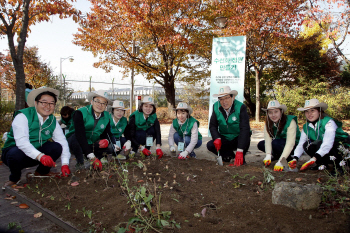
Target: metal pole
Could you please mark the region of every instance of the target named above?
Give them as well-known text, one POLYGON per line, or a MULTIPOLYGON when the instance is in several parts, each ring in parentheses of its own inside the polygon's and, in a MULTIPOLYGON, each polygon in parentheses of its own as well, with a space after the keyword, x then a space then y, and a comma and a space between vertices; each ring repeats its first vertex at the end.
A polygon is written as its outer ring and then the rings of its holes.
POLYGON ((60 58, 60 85, 62 88, 62 58, 60 58))
POLYGON ((92 76, 90 76, 90 81, 89 92, 91 92, 91 82, 92 76))
POLYGON ((112 100, 114 100, 114 77, 112 80, 112 100))
MULTIPOLYGON (((132 68, 131 73, 131 81, 130 96, 130 111, 132 114, 133 110, 133 101, 134 85, 134 68, 132 68)), ((134 56, 136 52, 135 49, 135 40, 133 40, 133 43, 132 52, 134 56)))
POLYGON ((66 85, 65 78, 66 77, 63 77, 64 85, 64 89, 63 102, 63 106, 67 105, 66 104, 66 90, 65 83, 66 85))

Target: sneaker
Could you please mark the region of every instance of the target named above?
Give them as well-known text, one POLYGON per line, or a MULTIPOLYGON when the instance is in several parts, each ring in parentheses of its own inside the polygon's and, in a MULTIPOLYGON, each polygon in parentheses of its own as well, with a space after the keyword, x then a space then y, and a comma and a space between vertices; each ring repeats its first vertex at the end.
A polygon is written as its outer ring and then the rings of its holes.
POLYGON ((100 159, 101 163, 103 164, 107 164, 108 162, 108 160, 104 157, 100 159))
POLYGON ((4 189, 5 191, 6 187, 10 187, 17 184, 17 182, 9 181, 7 181, 7 183, 6 181, 2 187, 3 191, 4 189))
POLYGON ((124 155, 118 154, 116 157, 117 159, 122 160, 126 160, 126 157, 124 155))
POLYGON ((190 154, 191 159, 192 158, 196 158, 196 155, 193 150, 190 154))

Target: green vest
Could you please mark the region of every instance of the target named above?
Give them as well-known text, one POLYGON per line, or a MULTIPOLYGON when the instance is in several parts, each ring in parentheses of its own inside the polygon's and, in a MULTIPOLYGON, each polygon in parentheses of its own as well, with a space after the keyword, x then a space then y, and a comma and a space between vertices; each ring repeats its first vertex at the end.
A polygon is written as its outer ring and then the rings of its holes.
POLYGON ((123 116, 118 122, 116 126, 114 123, 113 117, 114 116, 110 115, 110 119, 111 131, 115 138, 120 138, 124 132, 125 129, 128 123, 126 118, 123 116))
MULTIPOLYGON (((104 131, 110 120, 109 112, 105 111, 103 113, 104 115, 99 118, 97 123, 95 127, 94 126, 95 120, 94 116, 92 112, 92 105, 89 105, 76 110, 82 112, 85 129, 87 141, 88 141, 88 144, 92 144, 101 138, 100 137, 100 136, 104 131)), ((75 132, 74 120, 69 129, 69 133, 65 136, 68 138, 75 132)), ((79 134, 75 136, 79 137, 79 134)))
POLYGON ((228 117, 223 115, 219 108, 221 106, 219 101, 215 102, 214 107, 213 105, 214 112, 216 115, 219 127, 219 133, 224 136, 227 140, 232 140, 238 136, 240 132, 240 126, 239 128, 240 120, 240 110, 243 103, 235 99, 231 109, 233 106, 235 111, 231 113, 228 117), (227 117, 227 121, 226 123, 226 119, 227 117))
POLYGON ((140 112, 137 110, 130 115, 129 119, 129 121, 131 116, 135 115, 135 120, 136 130, 141 130, 145 131, 149 128, 153 126, 157 117, 156 113, 153 114, 148 117, 146 121, 144 118, 144 116, 142 112, 140 112))
POLYGON ((314 127, 317 129, 315 130, 307 125, 309 124, 308 121, 303 127, 304 132, 312 141, 319 140, 323 140, 324 135, 325 131, 325 127, 329 120, 334 120, 334 121, 338 127, 336 130, 335 139, 336 142, 343 141, 348 138, 349 135, 345 132, 342 129, 342 123, 331 118, 332 117, 326 116, 324 118, 319 121, 318 120, 319 128, 319 132, 317 132, 318 130, 318 126, 314 127), (317 137, 318 135, 318 139, 317 137))
POLYGON ((276 134, 277 130, 277 126, 276 128, 274 124, 273 127, 273 131, 274 135, 276 135, 275 139, 286 139, 287 137, 287 131, 289 126, 293 119, 294 120, 295 120, 297 128, 296 129, 296 144, 298 144, 300 137, 301 134, 298 126, 297 117, 292 115, 286 115, 287 118, 286 123, 281 133, 277 135, 276 134))
MULTIPOLYGON (((178 122, 178 119, 174 119, 173 122, 173 126, 174 128, 178 133, 181 138, 183 138, 183 132, 186 132, 186 135, 184 136, 191 136, 191 131, 195 122, 197 122, 197 125, 199 129, 199 127, 200 123, 194 118, 191 115, 190 118, 185 121, 182 125, 180 130, 180 126, 178 122)), ((200 140, 202 139, 202 135, 200 133, 198 129, 198 132, 198 140, 200 140)))
MULTIPOLYGON (((39 148, 51 138, 56 127, 56 117, 51 114, 41 127, 35 107, 31 107, 17 111, 15 115, 22 113, 26 116, 28 120, 29 136, 29 140, 32 145, 36 148, 39 148)), ((12 146, 16 146, 16 143, 14 139, 13 130, 11 126, 10 132, 7 134, 8 137, 3 148, 6 148, 12 146)))

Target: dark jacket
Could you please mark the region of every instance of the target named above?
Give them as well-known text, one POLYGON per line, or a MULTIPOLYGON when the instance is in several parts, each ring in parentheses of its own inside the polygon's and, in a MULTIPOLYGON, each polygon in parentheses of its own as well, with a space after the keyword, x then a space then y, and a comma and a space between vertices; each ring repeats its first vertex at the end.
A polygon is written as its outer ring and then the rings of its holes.
MULTIPOLYGON (((85 127, 82 112, 80 111, 75 111, 73 116, 73 120, 75 129, 75 134, 79 144, 81 147, 84 154, 87 155, 91 153, 93 153, 91 146, 88 144, 85 131, 85 127)), ((109 145, 111 143, 115 144, 116 142, 114 137, 110 129, 110 123, 108 123, 105 129, 101 135, 100 134, 100 139, 106 139, 109 141, 109 145)), ((97 123, 99 119, 95 119, 95 127, 97 123)), ((100 113, 102 118, 104 116, 104 112, 100 113)), ((98 146, 98 141, 96 141, 94 146, 98 146)), ((92 112, 93 116, 96 116, 92 108, 92 112)))
MULTIPOLYGON (((237 148, 242 149, 243 149, 247 148, 250 143, 250 138, 251 132, 250 134, 249 116, 247 112, 247 108, 244 104, 241 106, 240 113, 240 122, 239 126, 240 130, 238 138, 238 141, 237 148)), ((218 138, 222 138, 222 137, 219 132, 218 127, 218 123, 216 115, 213 109, 209 124, 209 128, 211 135, 213 139, 214 140, 218 138)), ((225 116, 227 115, 225 110, 224 110, 222 106, 220 106, 219 109, 221 113, 225 116)), ((229 115, 230 114, 234 111, 234 106, 232 105, 229 115)))

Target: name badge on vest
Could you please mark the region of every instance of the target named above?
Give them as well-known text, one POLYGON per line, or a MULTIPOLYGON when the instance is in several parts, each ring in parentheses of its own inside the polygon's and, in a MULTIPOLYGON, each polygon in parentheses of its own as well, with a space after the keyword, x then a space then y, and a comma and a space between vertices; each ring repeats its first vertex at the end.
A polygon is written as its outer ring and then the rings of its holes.
POLYGON ((121 128, 117 129, 121 132, 122 132, 122 129, 121 128))
POLYGON ((153 146, 153 137, 146 137, 146 146, 153 146))
POLYGON ((116 146, 120 148, 121 148, 121 143, 118 139, 116 142, 116 146))
POLYGON ((182 151, 180 152, 184 151, 184 142, 178 142, 178 151, 182 151))

